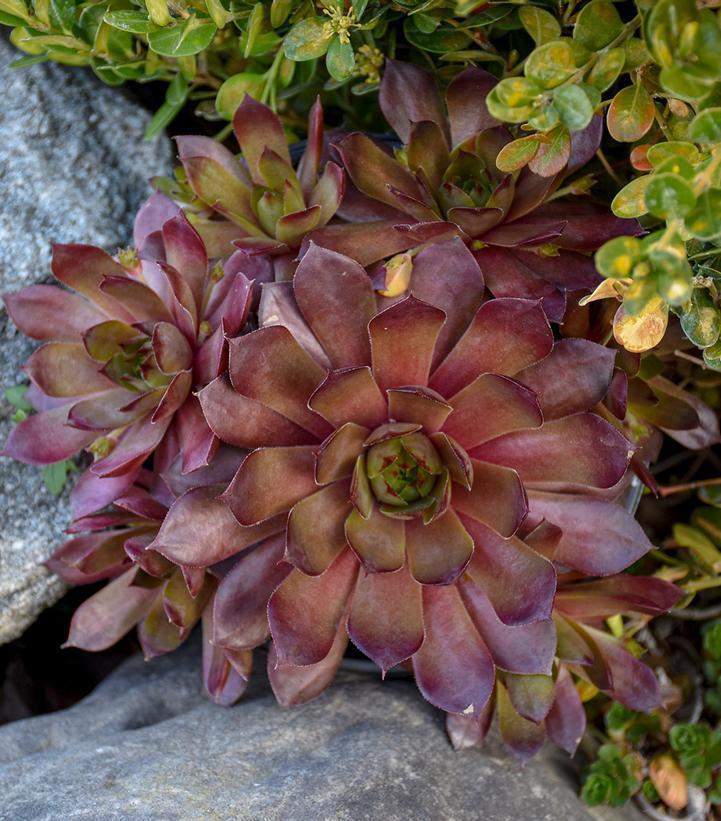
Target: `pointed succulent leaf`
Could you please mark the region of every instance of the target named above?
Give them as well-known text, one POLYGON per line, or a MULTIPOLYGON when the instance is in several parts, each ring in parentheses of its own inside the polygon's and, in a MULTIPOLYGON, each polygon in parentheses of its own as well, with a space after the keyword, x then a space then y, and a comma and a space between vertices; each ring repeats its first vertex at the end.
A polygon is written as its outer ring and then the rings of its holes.
POLYGON ((309 665, 322 661, 332 649, 339 628, 345 615, 358 570, 358 562, 350 549, 342 552, 324 574, 314 577, 308 576, 294 569, 271 596, 268 606, 268 616, 278 662, 282 664, 309 665))
POLYGON ((392 573, 372 573, 360 571, 352 597, 348 620, 348 634, 354 644, 375 662, 385 674, 390 669, 411 657, 422 645, 424 638, 422 603, 422 587, 413 580, 406 567, 392 573))

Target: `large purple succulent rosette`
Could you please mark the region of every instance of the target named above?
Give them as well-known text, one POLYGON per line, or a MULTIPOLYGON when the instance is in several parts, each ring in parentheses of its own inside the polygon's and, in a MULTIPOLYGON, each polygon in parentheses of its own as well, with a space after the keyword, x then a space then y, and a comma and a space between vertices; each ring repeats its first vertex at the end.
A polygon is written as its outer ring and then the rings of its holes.
MULTIPOLYGON (((151 548, 182 566, 220 563, 228 568, 215 596, 212 643, 231 652, 251 649, 272 636, 269 675, 279 701, 289 705, 317 695, 332 680, 349 639, 384 670, 409 663, 424 697, 450 714, 450 733, 459 747, 481 739, 496 703, 506 744, 522 758, 537 750, 546 732, 570 751, 580 738, 583 711, 568 673, 572 670, 636 709, 649 709, 659 702, 658 686, 651 671, 595 628, 611 595, 606 587, 586 589, 589 610, 564 608, 573 580, 618 574, 651 547, 635 519, 614 502, 633 451, 626 438, 591 410, 605 396, 612 376, 614 353, 586 340, 555 341, 540 301, 510 298, 484 300, 483 278, 475 259, 459 238, 427 248, 415 257, 413 293, 395 300, 377 298, 366 271, 350 258, 312 244, 298 266, 293 282, 265 284, 260 309, 260 328, 230 342, 229 369, 198 394, 208 425, 221 441, 249 451, 222 497, 191 490, 171 508, 151 548), (223 505, 234 515, 220 518, 223 505)), ((657 580, 621 581, 613 611, 660 612, 678 598, 675 588, 657 580)))
POLYGON ((551 321, 563 320, 568 292, 589 292, 600 281, 590 254, 611 237, 639 233, 638 222, 615 217, 607 207, 572 193, 588 193, 583 185, 569 183, 569 178, 593 158, 603 133, 599 116, 583 131, 573 135, 570 153, 562 170, 545 178, 525 169, 509 173, 500 172, 495 163, 499 153, 514 137, 489 114, 484 100, 498 79, 481 69, 468 68, 449 84, 444 101, 432 76, 416 65, 388 60, 379 94, 382 112, 403 145, 392 154, 387 147, 358 132, 335 142, 350 182, 336 222, 310 235, 319 244, 348 254, 365 266, 450 236, 459 236, 471 249, 485 277, 487 287, 495 296, 540 299, 551 321))
POLYGON ((22 333, 43 343, 23 366, 32 383, 27 395, 38 411, 14 428, 2 453, 30 464, 49 464, 72 456, 86 447, 96 459, 76 484, 72 495, 74 515, 83 516, 107 505, 132 486, 145 460, 159 448, 179 452, 186 474, 208 464, 219 442, 205 422, 195 392, 223 372, 227 364, 227 339, 236 335, 246 322, 252 304, 254 279, 273 278, 267 261, 251 259, 241 250, 222 263, 209 259, 203 241, 178 207, 157 193, 141 209, 135 222, 135 248, 115 258, 95 246, 57 245, 53 247, 52 269, 57 285, 38 284, 4 297, 9 314, 22 333))

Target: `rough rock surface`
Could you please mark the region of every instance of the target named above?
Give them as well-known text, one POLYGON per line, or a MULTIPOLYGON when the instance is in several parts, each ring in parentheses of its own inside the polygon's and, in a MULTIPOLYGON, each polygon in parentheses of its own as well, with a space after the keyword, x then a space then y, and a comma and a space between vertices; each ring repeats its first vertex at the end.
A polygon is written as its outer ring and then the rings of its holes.
MULTIPOLYGON (((0 201, 0 292, 10 291, 49 277, 50 242, 88 242, 112 250, 130 241, 133 213, 149 192, 147 178, 170 168, 171 148, 165 136, 147 144, 141 139, 150 117, 119 90, 106 87, 88 71, 41 63, 22 70, 10 70, 7 65, 20 55, 0 37, 0 85, 3 95, 0 111, 0 175, 2 194, 0 201)), ((55 499, 45 488, 38 469, 0 459, 0 645, 19 635, 45 607, 57 600, 63 591, 62 584, 41 566, 60 537, 67 518, 67 499, 55 499)), ((3 389, 22 380, 18 368, 33 347, 16 333, 4 309, 0 307, 0 443, 4 441, 10 428, 11 406, 2 397, 3 389)))
MULTIPOLYGON (((441 821, 591 821, 596 817, 576 798, 576 787, 563 773, 555 757, 545 753, 520 769, 492 738, 483 751, 454 752, 447 741, 441 714, 421 699, 412 683, 401 679, 384 682, 358 673, 341 673, 334 686, 314 702, 287 711, 278 707, 262 676, 256 673, 249 693, 232 709, 215 706, 199 691, 199 649, 194 646, 148 664, 136 657, 126 662, 81 703, 66 711, 24 720, 0 728, 0 818, 15 821, 74 819, 138 821, 174 821, 178 819, 318 821, 441 821)), ((614 810, 605 819, 631 818, 614 810)))

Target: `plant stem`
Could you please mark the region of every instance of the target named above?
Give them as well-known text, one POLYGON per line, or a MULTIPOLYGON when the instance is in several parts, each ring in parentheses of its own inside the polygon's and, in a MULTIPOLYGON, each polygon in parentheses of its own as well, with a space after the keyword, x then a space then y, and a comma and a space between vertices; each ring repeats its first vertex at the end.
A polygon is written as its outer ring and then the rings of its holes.
POLYGON ((699 490, 704 487, 717 486, 721 485, 721 477, 684 483, 672 486, 659 486, 659 495, 663 498, 679 493, 699 490))

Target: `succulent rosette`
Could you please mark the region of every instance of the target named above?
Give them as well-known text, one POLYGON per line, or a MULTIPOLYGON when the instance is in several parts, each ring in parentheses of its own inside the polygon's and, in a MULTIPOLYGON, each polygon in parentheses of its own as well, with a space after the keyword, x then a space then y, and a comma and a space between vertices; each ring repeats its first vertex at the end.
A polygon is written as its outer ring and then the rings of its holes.
POLYGON ((131 487, 143 463, 158 447, 179 447, 185 473, 208 464, 219 442, 205 422, 194 392, 212 380, 227 367, 227 338, 236 335, 246 322, 253 298, 253 276, 273 275, 239 251, 224 263, 212 263, 200 238, 178 207, 157 193, 141 208, 135 223, 135 249, 123 251, 115 258, 99 248, 86 245, 57 245, 53 247, 52 270, 59 285, 38 284, 4 297, 9 314, 22 333, 43 343, 23 366, 32 383, 28 396, 39 411, 13 428, 3 454, 31 464, 46 464, 69 458, 85 447, 96 459, 73 490, 74 513, 79 516, 100 509, 131 487))
MULTIPOLYGON (((640 448, 633 460, 633 468, 639 468, 641 460, 647 463, 655 462, 666 434, 687 449, 704 449, 720 442, 718 414, 702 399, 704 371, 690 358, 680 358, 691 346, 677 321, 672 317, 663 339, 652 352, 632 352, 618 346, 613 378, 602 411, 608 419, 621 426, 626 436, 640 448)), ((567 313, 561 332, 566 336, 603 341, 607 340, 608 328, 613 316, 614 306, 582 299, 583 303, 567 313)), ((644 480, 655 486, 649 474, 641 470, 644 480)))
POLYGON ((484 100, 498 79, 481 69, 468 68, 449 84, 444 104, 432 76, 417 66, 388 60, 379 94, 382 111, 403 145, 392 156, 388 148, 362 133, 349 134, 335 145, 352 184, 339 212, 344 221, 313 233, 318 244, 346 253, 365 266, 444 237, 458 235, 472 250, 494 296, 540 299, 550 319, 562 320, 568 291, 591 291, 599 281, 589 253, 614 236, 639 232, 636 221, 617 219, 606 207, 581 199, 570 200, 563 194, 588 192, 585 182, 567 183, 568 178, 590 160, 599 146, 602 130, 600 117, 585 130, 574 134, 563 164, 543 177, 527 169, 504 173, 495 164, 499 152, 514 138, 489 113, 484 100))
POLYGON ((272 255, 279 279, 284 279, 291 275, 297 250, 307 233, 328 223, 335 214, 344 193, 344 174, 339 165, 331 161, 323 163, 324 147, 323 112, 319 100, 313 105, 309 116, 307 145, 296 172, 292 164, 286 135, 281 121, 271 109, 247 94, 233 117, 233 129, 242 153, 238 158, 212 138, 196 136, 181 136, 176 139, 184 177, 194 197, 188 208, 189 216, 208 245, 223 255, 233 249, 230 242, 251 252, 272 255))
POLYGON ((132 486, 105 511, 77 518, 68 529, 69 537, 45 564, 69 584, 80 585, 109 580, 106 585, 83 602, 73 616, 66 645, 90 651, 100 651, 110 647, 135 627, 145 659, 149 660, 177 649, 188 637, 195 626, 202 621, 203 643, 203 672, 206 689, 216 703, 230 706, 245 692, 252 665, 252 653, 248 650, 235 652, 211 646, 213 601, 220 574, 216 568, 177 565, 150 547, 171 507, 186 493, 193 490, 212 500, 233 474, 243 454, 223 446, 209 465, 190 474, 182 474, 182 457, 177 453, 167 452, 154 471, 141 470, 132 486))
MULTIPOLYGON (((623 575, 591 580, 574 578, 578 573, 560 574, 551 621, 509 627, 498 622, 492 636, 495 663, 499 666, 494 694, 481 712, 475 715, 451 713, 447 716, 447 731, 456 750, 481 745, 487 733, 495 710, 502 740, 517 758, 525 760, 538 752, 547 737, 573 756, 585 730, 587 717, 575 680, 602 691, 632 710, 647 712, 663 703, 658 680, 650 667, 625 648, 622 641, 610 635, 604 628, 604 619, 621 614, 655 616, 664 613, 678 601, 682 591, 659 578, 623 575), (536 672, 517 672, 523 661, 534 657, 545 660, 545 665, 535 666, 536 672)), ((481 612, 484 605, 477 592, 464 579, 459 587, 471 614, 481 612)), ((526 543, 539 546, 533 535, 526 543)))
MULTIPOLYGON (((459 238, 424 249, 416 256, 413 294, 394 300, 378 299, 366 271, 350 258, 312 244, 299 264, 292 283, 266 283, 260 305, 260 329, 230 341, 229 371, 200 391, 199 398, 210 428, 225 443, 249 450, 227 490, 209 506, 203 494, 191 490, 171 509, 151 547, 180 565, 219 563, 228 568, 215 596, 212 644, 230 651, 249 650, 272 636, 268 675, 281 704, 297 703, 318 694, 332 680, 349 639, 384 671, 402 663, 411 665, 420 691, 431 703, 455 716, 480 720, 507 691, 519 730, 504 733, 510 748, 525 756, 522 719, 540 726, 552 707, 549 691, 569 688, 566 674, 558 674, 559 635, 552 616, 560 572, 577 578, 616 575, 651 547, 637 522, 616 503, 632 451, 626 438, 591 410, 606 394, 613 371, 614 352, 586 340, 555 340, 540 301, 512 298, 484 301, 483 277, 473 256, 459 238), (543 698, 526 684, 543 678, 543 698), (222 518, 223 503, 234 516, 222 518)), ((612 669, 595 638, 587 640, 588 655, 572 655, 574 665, 612 669)), ((617 668, 636 664, 624 650, 617 668)))

